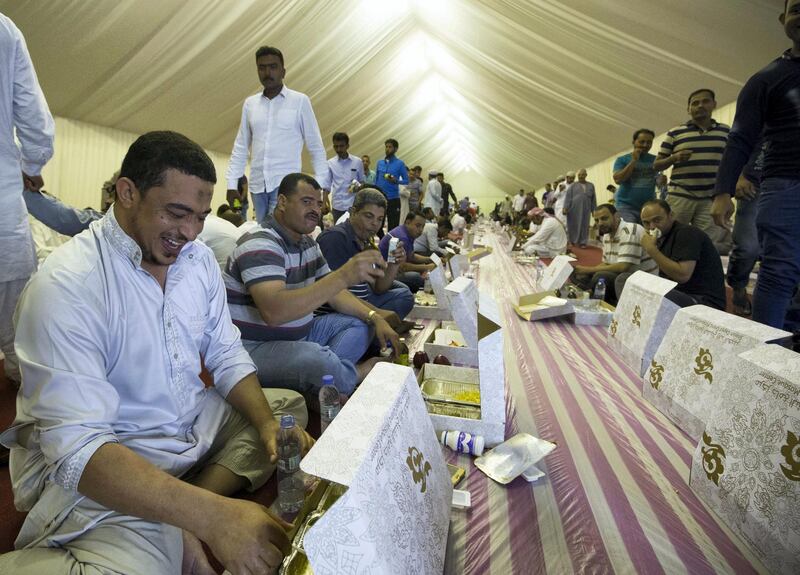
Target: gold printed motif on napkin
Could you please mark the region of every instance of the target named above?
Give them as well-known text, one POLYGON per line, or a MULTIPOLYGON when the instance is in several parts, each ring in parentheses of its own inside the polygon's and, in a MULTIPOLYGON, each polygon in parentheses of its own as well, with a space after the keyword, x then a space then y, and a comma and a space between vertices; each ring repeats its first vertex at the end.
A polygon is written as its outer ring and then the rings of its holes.
POLYGON ((654 389, 658 389, 662 379, 664 368, 664 366, 659 364, 654 360, 651 361, 650 376, 649 381, 651 385, 654 389))
POLYGON ((710 385, 713 381, 713 377, 712 373, 713 367, 713 357, 709 350, 701 347, 697 356, 695 359, 697 366, 694 370, 695 374, 704 376, 703 377, 707 380, 710 385))
POLYGON ((791 431, 787 431, 787 443, 781 447, 780 453, 784 456, 785 461, 787 465, 780 464, 781 469, 786 478, 796 482, 800 481, 800 436, 791 431))
POLYGON ((724 471, 725 452, 722 446, 718 444, 714 444, 712 439, 704 431, 703 436, 703 442, 708 448, 702 446, 701 450, 703 457, 703 467, 708 479, 719 486, 719 480, 724 471))
POLYGON ((610 333, 612 337, 615 337, 617 332, 618 324, 617 320, 613 318, 610 324, 610 333))
POLYGON ((638 326, 636 327, 641 327, 641 309, 639 305, 635 305, 632 316, 632 324, 638 326))
POLYGON ((420 484, 421 482, 421 493, 425 492, 427 488, 427 483, 426 479, 431 470, 431 466, 429 462, 425 461, 423 454, 415 447, 409 447, 408 450, 409 455, 406 460, 408 466, 412 473, 412 477, 415 483, 420 484))

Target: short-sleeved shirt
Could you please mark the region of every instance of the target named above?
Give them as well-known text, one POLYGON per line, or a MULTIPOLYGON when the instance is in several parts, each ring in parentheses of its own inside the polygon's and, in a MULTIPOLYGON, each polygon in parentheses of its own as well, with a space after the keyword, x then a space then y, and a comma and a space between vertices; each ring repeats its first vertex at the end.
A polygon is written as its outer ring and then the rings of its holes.
MULTIPOLYGON (((678 285, 677 290, 684 293, 702 298, 702 303, 724 311, 726 303, 723 271, 720 257, 709 236, 697 227, 675 221, 670 232, 658 240, 658 248, 664 255, 677 262, 690 261, 696 261, 695 268, 692 275, 688 281, 678 285)), ((661 277, 667 277, 662 271, 661 277)))
POLYGON ((645 271, 649 273, 658 274, 658 266, 641 245, 641 237, 646 232, 640 224, 621 221, 615 234, 605 234, 602 239, 603 262, 607 264, 622 263, 628 263, 634 266, 634 271, 645 271))
MULTIPOLYGON (((614 197, 616 207, 623 206, 640 210, 644 203, 655 198, 655 173, 653 164, 656 159, 654 155, 647 153, 641 155, 634 167, 631 176, 625 181, 620 183, 614 197)), ((613 173, 622 170, 632 161, 632 154, 628 153, 617 158, 613 167, 613 173)))
POLYGON ((690 121, 668 131, 659 151, 660 155, 668 156, 683 150, 691 150, 692 154, 689 160, 674 164, 671 171, 669 194, 690 199, 709 199, 713 197, 716 177, 730 130, 729 126, 714 121, 708 130, 704 131, 693 122, 690 121))
POLYGON ((308 236, 302 236, 299 242, 292 240, 283 226, 278 223, 272 215, 264 221, 263 228, 246 234, 239 239, 227 264, 224 276, 228 302, 233 322, 240 330, 243 339, 259 341, 291 341, 303 339, 309 333, 313 319, 313 312, 280 325, 268 325, 263 319, 249 291, 252 286, 265 281, 284 281, 287 289, 298 289, 311 285, 331 271, 317 243, 308 236))
POLYGON ((389 243, 392 237, 399 238, 403 243, 406 254, 412 254, 414 246, 414 239, 411 238, 405 226, 401 224, 401 225, 389 231, 381 240, 379 246, 380 251, 384 259, 388 259, 388 249, 389 243))
MULTIPOLYGON (((332 227, 322 232, 317 238, 317 242, 327 263, 332 271, 342 267, 353 257, 363 250, 350 221, 348 220, 343 223, 332 227)), ((373 294, 371 287, 367 282, 349 286, 349 291, 361 299, 365 299, 373 294)))

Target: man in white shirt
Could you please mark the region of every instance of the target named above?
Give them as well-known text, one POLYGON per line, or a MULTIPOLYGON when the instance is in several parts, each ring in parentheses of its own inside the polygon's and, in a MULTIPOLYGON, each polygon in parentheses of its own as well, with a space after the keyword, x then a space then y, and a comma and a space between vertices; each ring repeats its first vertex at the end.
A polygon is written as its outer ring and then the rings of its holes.
MULTIPOLYGON (((209 571, 199 540, 204 541, 230 572, 264 572, 277 568, 288 545, 283 525, 255 503, 226 497, 243 488, 256 489, 268 479, 276 462, 279 425, 273 416, 291 412, 304 426, 307 415, 300 395, 284 390, 263 392, 228 311, 222 275, 210 249, 195 240, 209 211, 216 175, 212 161, 198 145, 175 132, 152 132, 137 139, 127 152, 116 187, 116 202, 105 216, 59 249, 58 258, 49 258, 29 282, 19 305, 16 342, 23 376, 15 423, 0 438, 12 450, 10 469, 16 507, 29 512, 15 544, 17 551, 0 556, 0 573, 173 573, 209 571), (203 363, 214 380, 210 388, 199 377, 203 363)), ((304 450, 314 442, 301 432, 304 450)))
POLYGON ((458 211, 452 216, 451 221, 452 227, 454 232, 460 236, 465 232, 467 223, 464 212, 458 211))
MULTIPOLYGON (((537 255, 544 258, 552 258, 565 252, 567 244, 567 240, 566 231, 562 223, 558 220, 552 214, 541 208, 533 208, 531 211, 531 221, 537 226, 536 233, 528 239, 522 248, 526 255, 537 255)), ((552 210, 550 207, 546 210, 552 210)))
POLYGON ((443 204, 441 183, 437 179, 437 172, 429 172, 429 179, 422 203, 423 208, 431 208, 437 216, 440 212, 443 204))
POLYGON ((41 170, 53 154, 54 122, 42 92, 22 34, 10 19, 0 13, 0 122, 0 271, 0 348, 4 355, 4 372, 14 383, 21 380, 14 348, 14 329, 12 318, 19 297, 28 279, 36 268, 36 255, 22 193, 24 188, 39 191, 43 185, 41 170), (18 149, 14 133, 20 144, 18 149))
POLYGON ((272 213, 277 203, 277 190, 281 181, 287 174, 301 171, 301 156, 304 142, 309 152, 317 181, 323 181, 327 168, 325 151, 316 119, 308 96, 285 87, 283 82, 286 72, 282 52, 275 47, 263 46, 256 51, 257 72, 264 91, 248 97, 244 102, 240 127, 233 148, 226 176, 229 193, 236 191, 239 177, 243 175, 249 155, 251 166, 249 187, 256 215, 256 221, 261 223, 265 216, 272 213))
POLYGON ((513 212, 515 221, 519 219, 523 211, 524 206, 525 202, 525 194, 523 189, 520 189, 518 195, 514 196, 512 203, 513 212))
POLYGON ((332 138, 334 151, 337 155, 327 160, 327 169, 325 181, 321 182, 324 192, 324 203, 331 207, 334 223, 352 206, 358 185, 364 181, 364 172, 362 160, 348 152, 349 146, 349 136, 343 132, 335 132, 332 138))
POLYGON ((574 282, 584 289, 592 291, 600 278, 604 278, 606 285, 605 300, 615 306, 619 295, 615 286, 617 278, 624 274, 629 275, 639 270, 655 274, 659 272, 658 265, 641 245, 641 238, 646 232, 642 226, 633 222, 624 222, 613 204, 603 204, 596 208, 593 216, 598 226, 598 234, 602 236, 603 262, 595 266, 575 265, 574 282))

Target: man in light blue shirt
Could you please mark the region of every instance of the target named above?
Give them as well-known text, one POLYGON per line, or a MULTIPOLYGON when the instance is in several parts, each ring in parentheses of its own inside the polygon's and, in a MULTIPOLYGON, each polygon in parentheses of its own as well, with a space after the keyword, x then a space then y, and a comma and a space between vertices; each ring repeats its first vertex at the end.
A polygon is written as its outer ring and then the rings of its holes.
POLYGON ((322 184, 324 191, 324 204, 330 205, 335 223, 352 205, 357 185, 353 182, 364 183, 364 172, 362 160, 348 152, 349 146, 349 136, 343 132, 335 132, 332 138, 334 150, 337 154, 327 161, 327 177, 322 184))
POLYGON ((361 156, 363 166, 364 174, 364 183, 366 184, 375 185, 375 172, 372 170, 370 170, 371 161, 370 156, 365 154, 361 156))
POLYGON ((383 192, 387 199, 386 219, 390 230, 398 226, 400 217, 401 204, 399 192, 399 185, 408 183, 408 173, 405 163, 395 156, 400 144, 394 139, 388 139, 385 143, 385 159, 379 160, 376 167, 375 185, 383 192))
POLYGON ((318 125, 308 96, 287 88, 283 83, 286 72, 282 52, 275 47, 263 46, 256 51, 257 72, 264 90, 247 98, 244 103, 239 131, 235 140, 226 176, 229 196, 238 195, 237 187, 238 179, 243 175, 249 155, 251 166, 249 187, 256 215, 256 221, 261 223, 265 216, 272 213, 277 203, 277 190, 281 181, 287 174, 301 171, 303 143, 308 148, 317 181, 323 181, 327 169, 325 150, 318 125))
MULTIPOLYGON (((16 342, 23 376, 14 424, 0 439, 11 451, 10 472, 17 508, 29 512, 15 544, 17 551, 0 556, 0 573, 179 573, 208 568, 199 540, 204 541, 227 569, 233 572, 265 572, 278 567, 288 543, 282 527, 256 503, 226 497, 243 488, 256 489, 267 480, 277 459, 278 414, 289 412, 305 423, 307 415, 302 397, 286 390, 262 392, 252 363, 230 318, 220 269, 210 249, 195 241, 209 212, 216 174, 212 161, 198 145, 175 132, 151 132, 135 140, 125 157, 116 186, 116 200, 109 212, 47 259, 28 284, 19 304, 16 342), (207 387, 199 375, 204 365, 214 381, 207 387)), ((301 434, 305 449, 313 441, 301 434)))

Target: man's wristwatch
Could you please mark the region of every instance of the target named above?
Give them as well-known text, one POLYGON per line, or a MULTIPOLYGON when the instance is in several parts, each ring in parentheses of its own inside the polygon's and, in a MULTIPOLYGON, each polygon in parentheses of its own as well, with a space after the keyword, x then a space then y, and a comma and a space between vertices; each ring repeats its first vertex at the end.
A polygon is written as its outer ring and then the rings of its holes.
POLYGON ((377 315, 375 310, 370 310, 365 321, 367 325, 374 325, 374 317, 377 315))

